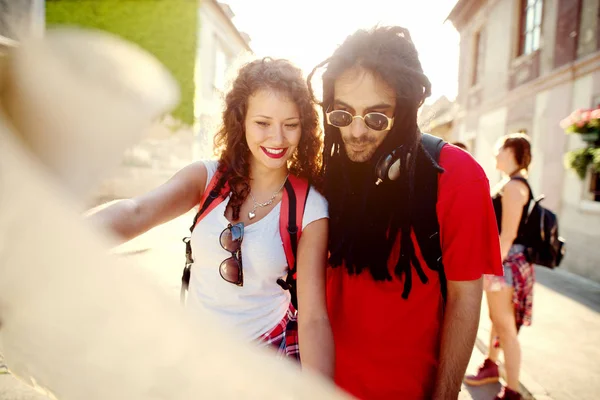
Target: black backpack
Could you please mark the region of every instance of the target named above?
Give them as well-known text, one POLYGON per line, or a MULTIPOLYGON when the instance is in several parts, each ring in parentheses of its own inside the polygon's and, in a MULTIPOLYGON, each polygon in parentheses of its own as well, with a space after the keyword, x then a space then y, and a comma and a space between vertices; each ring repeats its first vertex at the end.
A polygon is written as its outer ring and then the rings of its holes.
MULTIPOLYGON (((439 230, 440 231, 437 212, 438 176, 444 171, 438 164, 441 151, 446 142, 440 138, 423 132, 422 137, 422 145, 426 152, 435 163, 432 166, 431 161, 417 156, 416 163, 415 189, 415 195, 419 199, 414 203, 413 218, 413 228, 419 248, 427 266, 438 274, 441 288, 442 297, 445 303, 447 295, 447 283, 442 258, 442 253, 439 230)), ((403 297, 407 297, 409 293, 403 293, 403 297)))
POLYGON ((530 186, 526 179, 519 177, 515 177, 511 179, 522 181, 528 186, 530 193, 528 205, 528 212, 519 229, 518 236, 518 242, 523 243, 526 247, 525 256, 530 263, 539 265, 553 269, 559 266, 566 252, 566 247, 565 240, 559 236, 558 221, 556 214, 539 204, 545 197, 542 195, 535 199, 530 186))

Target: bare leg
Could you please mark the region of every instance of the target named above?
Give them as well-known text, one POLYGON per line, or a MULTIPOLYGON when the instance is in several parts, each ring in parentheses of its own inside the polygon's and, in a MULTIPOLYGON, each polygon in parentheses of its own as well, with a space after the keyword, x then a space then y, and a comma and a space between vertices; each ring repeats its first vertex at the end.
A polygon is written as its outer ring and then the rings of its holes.
POLYGON ((496 362, 498 361, 498 357, 500 352, 501 347, 495 347, 494 345, 496 341, 496 339, 498 335, 495 328, 494 324, 492 322, 492 325, 490 335, 490 340, 489 344, 488 357, 491 361, 496 362))
POLYGON ((514 311, 514 307, 512 302, 513 292, 514 288, 510 287, 496 292, 487 292, 487 297, 490 308, 493 326, 496 332, 500 338, 500 342, 504 353, 505 362, 504 362, 507 378, 507 387, 518 392, 521 355, 521 349, 518 339, 514 311))
MULTIPOLYGON (((495 344, 497 336, 497 332, 494 325, 492 316, 493 312, 491 308, 489 299, 489 297, 487 301, 488 307, 488 314, 492 322, 491 326, 489 343, 488 352, 488 356, 487 358, 494 362, 497 362, 500 350, 500 347, 495 347, 495 344)), ((488 295, 488 291, 486 291, 486 298, 488 295)))

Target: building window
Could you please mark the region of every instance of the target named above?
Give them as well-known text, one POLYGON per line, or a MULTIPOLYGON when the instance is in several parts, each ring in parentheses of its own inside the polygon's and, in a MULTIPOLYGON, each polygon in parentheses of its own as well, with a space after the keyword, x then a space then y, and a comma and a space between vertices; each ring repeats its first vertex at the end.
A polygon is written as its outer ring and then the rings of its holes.
POLYGON ((520 0, 520 16, 519 39, 519 56, 530 54, 539 49, 540 45, 543 0, 520 0))
POLYGON ((482 30, 479 30, 474 37, 474 51, 473 68, 471 84, 473 87, 479 83, 483 73, 484 56, 485 44, 482 30))
POLYGON ((600 173, 596 172, 593 172, 591 178, 590 187, 590 191, 592 196, 592 200, 598 202, 600 202, 600 173))

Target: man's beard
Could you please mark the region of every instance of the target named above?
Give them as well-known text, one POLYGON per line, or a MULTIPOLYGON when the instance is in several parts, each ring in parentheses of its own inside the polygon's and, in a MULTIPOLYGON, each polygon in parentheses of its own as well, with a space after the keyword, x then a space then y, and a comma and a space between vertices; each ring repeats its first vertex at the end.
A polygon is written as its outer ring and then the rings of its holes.
POLYGON ((367 136, 360 139, 348 138, 343 138, 344 147, 347 155, 350 161, 354 162, 363 163, 369 161, 377 150, 377 142, 376 138, 367 136), (355 151, 352 146, 360 147, 364 147, 366 149, 362 151, 355 151))
MULTIPOLYGON (((387 269, 387 260, 390 249, 387 232, 395 213, 396 208, 389 205, 399 202, 399 191, 395 182, 388 181, 375 186, 375 159, 365 162, 354 162, 349 158, 344 157, 339 165, 341 175, 333 183, 329 196, 330 214, 330 250, 331 254, 330 261, 332 266, 346 265, 350 273, 360 274, 366 267, 376 280, 384 280, 392 278, 387 269)), ((379 152, 375 151, 373 153, 376 157, 379 152)))

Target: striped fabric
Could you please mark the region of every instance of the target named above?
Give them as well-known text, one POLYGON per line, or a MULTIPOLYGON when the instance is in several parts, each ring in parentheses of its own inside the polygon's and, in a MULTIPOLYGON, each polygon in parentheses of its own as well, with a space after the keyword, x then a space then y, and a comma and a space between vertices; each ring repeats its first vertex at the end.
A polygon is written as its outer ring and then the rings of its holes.
MULTIPOLYGON (((530 326, 532 321, 533 301, 533 291, 535 279, 535 270, 533 265, 527 261, 523 252, 511 252, 504 262, 504 266, 510 268, 512 272, 514 289, 512 302, 515 310, 515 320, 518 333, 522 326, 530 326)), ((493 347, 497 348, 500 347, 499 337, 496 337, 493 342, 493 347)))
POLYGON ((270 331, 262 335, 258 340, 266 346, 270 346, 276 349, 277 353, 280 357, 290 357, 300 361, 299 347, 298 342, 298 336, 297 313, 291 303, 283 319, 270 331))
POLYGON ((510 266, 512 270, 514 291, 513 296, 513 303, 515 307, 515 311, 517 330, 523 326, 527 326, 531 325, 533 304, 533 291, 535 279, 535 270, 533 265, 527 261, 523 252, 509 255, 503 264, 510 266))

